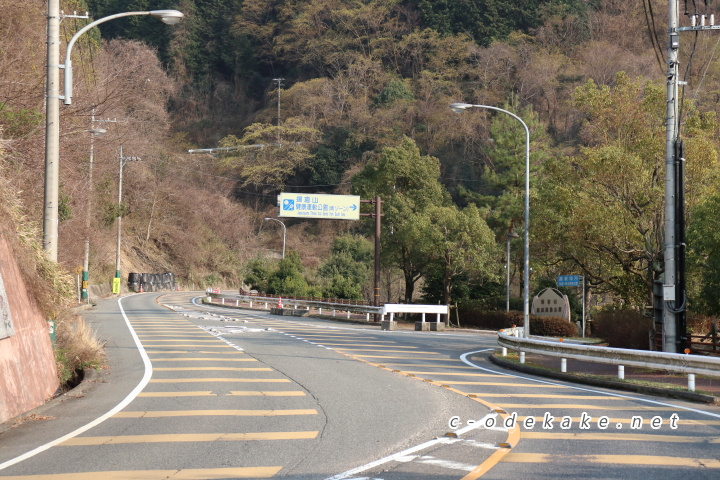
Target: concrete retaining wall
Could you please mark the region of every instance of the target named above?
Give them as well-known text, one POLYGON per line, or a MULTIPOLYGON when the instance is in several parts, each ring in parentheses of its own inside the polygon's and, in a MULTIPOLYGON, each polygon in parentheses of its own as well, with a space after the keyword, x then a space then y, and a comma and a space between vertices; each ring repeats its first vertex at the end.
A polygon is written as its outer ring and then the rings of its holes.
POLYGON ((0 272, 2 276, 5 295, 0 297, 7 300, 6 311, 2 320, 11 320, 13 334, 5 338, 0 338, 0 423, 41 405, 54 394, 59 385, 57 378, 54 356, 46 319, 30 299, 10 246, 4 237, 0 236, 0 272))

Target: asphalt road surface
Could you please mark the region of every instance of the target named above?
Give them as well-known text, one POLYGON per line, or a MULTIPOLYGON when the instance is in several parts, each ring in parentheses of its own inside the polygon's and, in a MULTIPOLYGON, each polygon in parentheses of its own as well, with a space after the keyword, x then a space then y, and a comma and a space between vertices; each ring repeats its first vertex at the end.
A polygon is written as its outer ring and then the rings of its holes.
POLYGON ((44 406, 25 419, 0 429, 0 477, 15 479, 72 480, 101 479, 225 479, 248 478, 425 480, 465 479, 641 479, 720 479, 720 408, 545 380, 505 371, 485 359, 496 345, 494 336, 467 332, 388 332, 371 325, 351 325, 316 319, 272 316, 263 313, 195 305, 191 293, 145 294, 101 302, 84 316, 107 344, 108 368, 75 391, 44 406))

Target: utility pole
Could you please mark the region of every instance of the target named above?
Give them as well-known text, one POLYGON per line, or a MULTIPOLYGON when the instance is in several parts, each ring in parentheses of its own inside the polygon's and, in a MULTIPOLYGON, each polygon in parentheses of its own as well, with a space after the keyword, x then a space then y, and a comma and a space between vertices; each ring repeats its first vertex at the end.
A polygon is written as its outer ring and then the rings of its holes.
POLYGON ((685 31, 707 31, 720 30, 720 25, 715 25, 715 15, 688 11, 687 0, 685 4, 685 12, 690 18, 690 27, 679 27, 679 0, 669 0, 668 34, 669 38, 668 47, 666 136, 666 182, 664 268, 662 322, 663 320, 663 352, 683 353, 687 342, 686 324, 685 249, 684 174, 683 142, 679 139, 680 123, 678 104, 679 67, 678 54, 680 44, 679 33, 685 31))
POLYGON ((88 170, 88 187, 85 223, 85 233, 84 256, 82 275, 82 279, 81 300, 88 300, 89 263, 90 249, 91 220, 92 216, 93 177, 94 153, 94 142, 95 136, 99 136, 104 134, 107 130, 100 128, 96 128, 95 124, 103 122, 116 122, 116 120, 96 120, 95 115, 95 108, 93 105, 91 113, 90 129, 86 131, 90 133, 90 148, 88 170))
POLYGON ((679 48, 678 17, 678 0, 669 0, 668 35, 667 86, 666 135, 666 177, 665 200, 665 231, 663 301, 664 305, 663 317, 663 351, 677 353, 678 349, 677 341, 676 312, 674 307, 676 300, 676 231, 675 227, 676 199, 676 179, 675 174, 676 148, 678 132, 678 52, 679 48))
POLYGON ((60 105, 59 71, 60 47, 60 15, 59 0, 48 0, 47 29, 47 53, 46 114, 45 180, 44 191, 43 242, 43 248, 51 260, 56 262, 58 253, 58 232, 59 220, 58 216, 59 190, 59 127, 60 105))
POLYGON ((284 78, 276 78, 272 80, 277 83, 277 125, 278 129, 277 134, 277 142, 279 145, 281 140, 280 137, 280 123, 281 101, 281 91, 283 84, 284 78))
POLYGON ((113 289, 112 293, 116 294, 120 294, 120 276, 121 278, 120 265, 122 219, 122 188, 123 168, 128 161, 140 161, 141 157, 124 157, 122 145, 120 146, 119 165, 118 196, 117 236, 116 243, 116 268, 115 277, 113 283, 113 289))

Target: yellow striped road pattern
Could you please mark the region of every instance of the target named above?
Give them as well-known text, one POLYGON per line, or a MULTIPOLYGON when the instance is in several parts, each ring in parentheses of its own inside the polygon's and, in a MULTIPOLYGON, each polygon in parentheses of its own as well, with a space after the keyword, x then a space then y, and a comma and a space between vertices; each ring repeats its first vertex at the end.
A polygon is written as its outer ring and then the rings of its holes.
POLYGON ((278 442, 301 442, 303 446, 296 451, 309 451, 316 445, 323 420, 317 411, 315 402, 302 388, 280 373, 246 354, 238 347, 197 327, 180 315, 169 314, 128 316, 152 363, 153 374, 145 389, 124 409, 97 427, 60 445, 64 456, 73 454, 109 459, 102 471, 33 476, 32 479, 61 480, 122 480, 254 478, 268 478, 281 472, 287 459, 273 452, 283 450, 272 446, 278 442))

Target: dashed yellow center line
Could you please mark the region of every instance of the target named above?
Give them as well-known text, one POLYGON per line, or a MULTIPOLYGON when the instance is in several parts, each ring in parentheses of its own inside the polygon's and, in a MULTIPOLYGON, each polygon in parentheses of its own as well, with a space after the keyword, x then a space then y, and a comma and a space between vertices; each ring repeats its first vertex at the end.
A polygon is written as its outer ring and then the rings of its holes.
POLYGON ((184 378, 180 379, 153 379, 149 380, 149 383, 192 383, 215 382, 226 382, 249 383, 290 383, 290 379, 260 379, 238 378, 184 378))
POLYGON ((125 411, 115 414, 113 418, 158 418, 175 417, 198 416, 258 416, 262 417, 279 416, 310 415, 318 415, 317 411, 313 409, 291 409, 287 410, 188 410, 166 411, 125 411))
POLYGON ((232 392, 226 395, 231 396, 267 396, 271 397, 288 396, 307 396, 303 391, 230 391, 232 392))
POLYGON ((171 478, 175 480, 212 480, 232 478, 236 479, 247 478, 270 478, 279 472, 283 467, 274 466, 272 467, 247 467, 204 469, 158 470, 110 471, 69 473, 65 474, 52 474, 25 476, 15 476, 3 477, 4 480, 95 480, 99 479, 108 480, 165 480, 171 478))
POLYGON ((273 369, 268 367, 245 368, 239 367, 162 367, 160 368, 154 368, 153 371, 246 371, 253 371, 264 372, 273 371, 273 369))
POLYGON ((657 456, 643 455, 561 455, 538 453, 508 453, 502 460, 502 462, 522 463, 552 463, 556 464, 567 463, 590 464, 612 464, 652 466, 673 466, 701 468, 711 468, 716 469, 720 468, 720 460, 716 459, 701 459, 678 457, 657 456))
POLYGON ((88 446, 122 444, 153 443, 196 442, 237 441, 295 440, 316 438, 319 432, 315 431, 300 431, 296 432, 267 432, 245 433, 224 433, 202 434, 159 434, 116 436, 82 437, 75 437, 58 445, 62 446, 88 446))
POLYGON ((715 444, 720 443, 720 437, 685 436, 671 435, 643 434, 629 434, 604 432, 596 433, 560 433, 521 431, 521 438, 525 439, 546 440, 571 440, 594 441, 641 441, 652 442, 675 443, 704 443, 715 444))
POLYGON ((168 397, 186 397, 209 396, 218 396, 210 391, 186 391, 184 392, 142 392, 138 394, 138 397, 163 398, 168 397))

